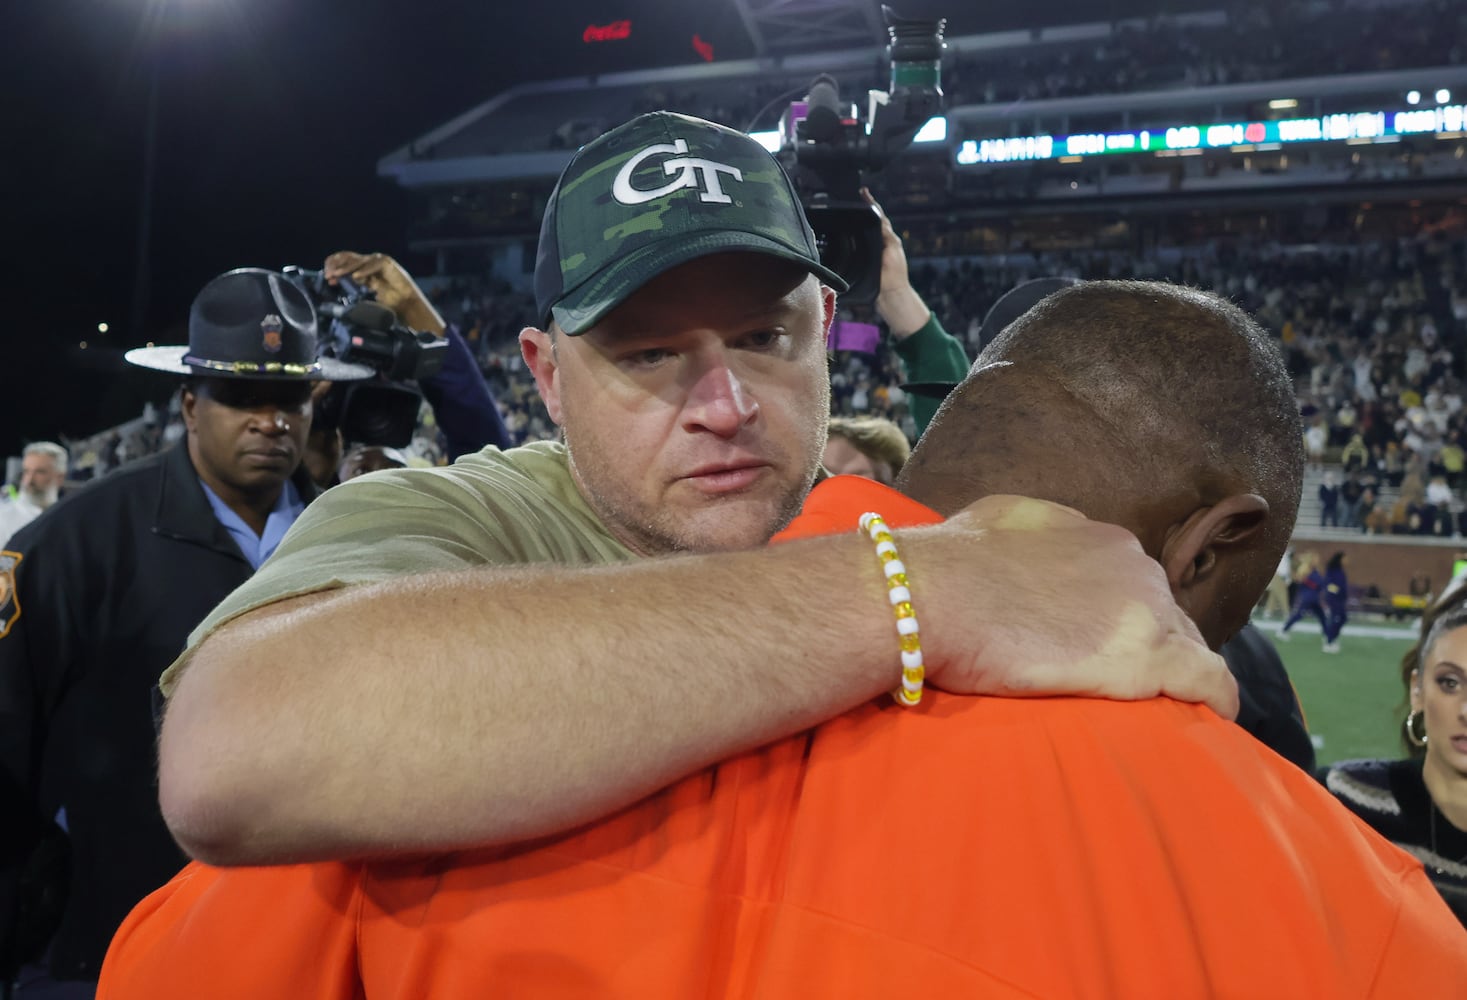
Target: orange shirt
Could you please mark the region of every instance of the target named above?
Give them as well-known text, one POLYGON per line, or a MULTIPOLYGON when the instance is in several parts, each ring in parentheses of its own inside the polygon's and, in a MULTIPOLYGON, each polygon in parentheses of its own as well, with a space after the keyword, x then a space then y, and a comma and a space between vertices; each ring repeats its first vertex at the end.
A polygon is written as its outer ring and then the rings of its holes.
MULTIPOLYGON (((598 824, 534 846, 367 867, 332 865, 227 872, 192 866, 128 917, 109 954, 99 998, 488 996, 672 998, 1035 997, 1448 997, 1467 990, 1467 936, 1412 858, 1371 832, 1311 778, 1205 708, 1159 699, 1133 704, 1069 698, 1015 700, 929 695, 914 710, 876 701, 814 730, 704 771, 598 824)), ((812 494, 810 523, 847 528, 868 508, 908 523, 884 488, 839 476, 812 494)))

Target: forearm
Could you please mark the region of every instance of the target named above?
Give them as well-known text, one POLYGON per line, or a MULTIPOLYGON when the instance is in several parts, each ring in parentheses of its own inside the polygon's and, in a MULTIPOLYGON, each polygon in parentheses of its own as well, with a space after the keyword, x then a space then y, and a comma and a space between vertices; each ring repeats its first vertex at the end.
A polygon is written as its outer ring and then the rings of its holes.
POLYGON ((708 763, 821 722, 894 686, 899 670, 895 635, 870 545, 855 535, 753 553, 659 561, 595 570, 526 569, 430 575, 288 602, 225 627, 199 647, 171 702, 161 741, 161 793, 166 817, 187 850, 219 863, 257 863, 506 843, 553 833, 608 813, 708 763))
POLYGON ((900 340, 912 335, 926 324, 931 316, 931 311, 919 294, 909 284, 901 283, 895 287, 881 292, 876 301, 877 311, 895 339, 900 340))

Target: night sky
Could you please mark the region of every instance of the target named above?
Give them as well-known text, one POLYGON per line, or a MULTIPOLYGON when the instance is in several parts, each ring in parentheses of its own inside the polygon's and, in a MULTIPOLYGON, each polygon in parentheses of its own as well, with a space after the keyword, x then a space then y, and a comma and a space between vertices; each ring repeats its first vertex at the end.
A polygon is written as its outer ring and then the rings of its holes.
MULTIPOLYGON (((405 198, 374 174, 380 156, 519 81, 694 62, 693 34, 713 45, 717 60, 748 57, 753 51, 732 5, 723 0, 509 4, 436 0, 323 3, 310 0, 34 0, 13 5, 6 23, 13 57, 4 157, 8 277, 4 290, 10 317, 0 351, 0 455, 16 454, 24 442, 63 433, 79 437, 138 414, 142 399, 167 392, 168 380, 121 364, 120 350, 148 341, 183 344, 188 301, 211 276, 235 266, 317 265, 333 249, 385 250, 419 270, 432 266, 405 253, 405 198), (130 330, 136 271, 149 82, 156 62, 159 94, 147 309, 140 330, 130 330), (593 45, 581 41, 585 27, 631 19, 630 38, 593 45)), ((1024 5, 906 0, 895 5, 904 15, 950 16, 949 34, 1099 19, 1158 9, 1157 0, 1030 0, 1024 5)), ((1163 8, 1196 8, 1207 4, 1170 0, 1163 8)))

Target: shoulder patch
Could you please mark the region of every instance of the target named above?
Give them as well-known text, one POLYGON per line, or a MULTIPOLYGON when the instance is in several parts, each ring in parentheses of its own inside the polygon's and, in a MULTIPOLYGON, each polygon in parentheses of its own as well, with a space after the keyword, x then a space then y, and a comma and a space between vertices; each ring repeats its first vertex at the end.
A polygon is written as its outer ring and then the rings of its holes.
POLYGON ((23 558, 22 554, 7 550, 0 550, 0 638, 5 637, 20 616, 21 610, 16 591, 14 571, 16 567, 23 558))

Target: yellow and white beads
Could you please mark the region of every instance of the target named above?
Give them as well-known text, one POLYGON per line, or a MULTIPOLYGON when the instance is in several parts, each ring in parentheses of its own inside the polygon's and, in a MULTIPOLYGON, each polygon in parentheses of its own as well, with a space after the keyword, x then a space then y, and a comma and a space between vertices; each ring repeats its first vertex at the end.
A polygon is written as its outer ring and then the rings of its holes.
POLYGON ((873 511, 862 515, 859 521, 860 529, 868 534, 876 546, 876 552, 881 562, 888 589, 888 596, 895 614, 901 652, 902 674, 901 685, 892 692, 893 699, 906 707, 920 703, 925 676, 918 623, 913 606, 906 567, 901 560, 893 537, 881 516, 873 511))

